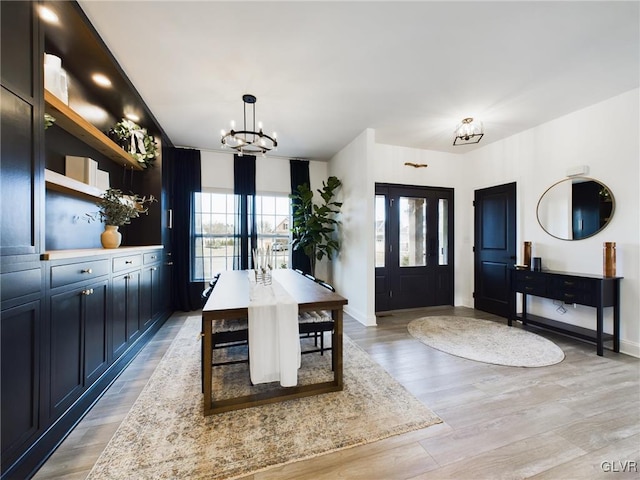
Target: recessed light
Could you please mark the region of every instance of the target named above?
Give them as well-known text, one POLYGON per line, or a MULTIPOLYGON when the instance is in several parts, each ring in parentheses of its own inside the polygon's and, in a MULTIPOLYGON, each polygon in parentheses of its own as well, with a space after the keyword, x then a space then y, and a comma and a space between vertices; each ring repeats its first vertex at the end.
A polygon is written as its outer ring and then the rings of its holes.
POLYGON ((126 118, 134 122, 138 122, 140 121, 140 117, 137 115, 133 113, 129 113, 125 114, 125 116, 126 118))
POLYGON ((59 24, 59 18, 57 14, 49 8, 42 5, 38 7, 38 11, 40 18, 44 21, 48 23, 55 24, 59 24))
POLYGON ((113 86, 109 78, 104 75, 100 73, 94 73, 91 78, 98 85, 105 88, 113 86))

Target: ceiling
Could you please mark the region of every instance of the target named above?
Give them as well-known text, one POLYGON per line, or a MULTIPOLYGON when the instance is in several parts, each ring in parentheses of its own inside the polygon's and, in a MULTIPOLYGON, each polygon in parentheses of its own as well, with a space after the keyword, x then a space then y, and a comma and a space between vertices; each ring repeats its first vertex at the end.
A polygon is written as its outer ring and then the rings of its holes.
POLYGON ((397 2, 326 2, 106 1, 78 1, 175 146, 220 151, 220 130, 228 127, 231 119, 242 125, 243 93, 256 95, 256 119, 263 121, 266 133, 277 131, 279 146, 276 156, 328 160, 366 128, 375 129, 376 142, 462 154, 640 86, 640 2, 582 1, 487 2, 429 1, 397 2), (484 123, 485 135, 479 145, 452 146, 454 127, 468 115, 484 123))

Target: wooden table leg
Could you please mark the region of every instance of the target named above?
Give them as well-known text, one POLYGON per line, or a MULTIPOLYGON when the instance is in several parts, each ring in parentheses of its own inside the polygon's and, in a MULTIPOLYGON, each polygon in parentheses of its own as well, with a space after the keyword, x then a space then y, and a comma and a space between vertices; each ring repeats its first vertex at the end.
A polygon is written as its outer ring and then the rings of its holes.
POLYGON ((334 321, 334 337, 331 341, 335 343, 332 346, 332 355, 335 359, 334 366, 334 382, 341 390, 343 386, 343 309, 332 310, 332 314, 334 321))
POLYGON ((203 376, 204 410, 205 416, 211 408, 212 402, 212 320, 206 320, 203 315, 202 320, 202 331, 204 336, 202 340, 202 343, 204 351, 202 357, 202 365, 201 367, 203 376))

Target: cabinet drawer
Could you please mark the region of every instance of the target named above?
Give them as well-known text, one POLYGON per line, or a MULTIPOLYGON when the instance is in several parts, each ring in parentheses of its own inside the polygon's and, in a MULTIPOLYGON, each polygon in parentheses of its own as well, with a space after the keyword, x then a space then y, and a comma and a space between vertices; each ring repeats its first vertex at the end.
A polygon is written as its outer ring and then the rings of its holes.
POLYGON ((142 254, 134 254, 136 255, 131 255, 113 258, 113 272, 117 272, 142 266, 142 254))
POLYGON ((560 277, 551 279, 551 288, 555 290, 561 291, 582 292, 590 294, 595 294, 597 283, 588 279, 575 277, 560 277))
POLYGON ((546 296, 546 288, 544 282, 517 282, 516 287, 516 291, 527 294, 539 296, 546 296))
POLYGON ((23 296, 30 294, 39 292, 42 284, 41 279, 41 271, 39 268, 25 270, 0 274, 0 288, 2 301, 23 296))
POLYGON ((545 276, 541 275, 536 272, 520 271, 516 271, 516 291, 528 294, 542 296, 546 295, 546 281, 545 276))
POLYGON ((71 264, 61 265, 56 265, 51 267, 51 288, 55 288, 60 286, 77 282, 89 280, 105 275, 109 275, 109 261, 106 259, 102 260, 95 260, 71 264))
POLYGON ((156 252, 152 252, 144 253, 144 264, 148 264, 155 263, 159 262, 161 259, 161 252, 159 251, 154 251, 156 252))

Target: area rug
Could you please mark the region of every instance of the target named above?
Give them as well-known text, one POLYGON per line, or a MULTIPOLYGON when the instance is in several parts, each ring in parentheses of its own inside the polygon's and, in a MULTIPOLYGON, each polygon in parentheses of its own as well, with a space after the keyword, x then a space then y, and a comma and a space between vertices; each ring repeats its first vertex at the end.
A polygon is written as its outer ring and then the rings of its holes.
POLYGON ((431 316, 417 319, 410 322, 407 327, 410 334, 428 346, 450 354, 468 359, 491 364, 521 367, 535 367, 548 366, 561 362, 564 358, 564 352, 554 343, 540 336, 516 327, 511 327, 491 321, 465 317, 447 316, 431 316))
MULTIPOLYGON (((200 378, 200 317, 189 317, 145 387, 89 474, 88 479, 211 479, 236 478, 272 467, 379 440, 391 436, 427 427, 442 422, 436 415, 409 393, 345 335, 344 340, 344 391, 324 394, 204 417, 200 378)), ((241 384, 248 389, 248 369, 246 364, 213 368, 230 373, 214 376, 215 388, 221 390, 220 379, 241 384)), ((322 356, 318 354, 304 354, 300 375, 308 381, 315 379, 307 372, 321 366, 331 375, 329 352, 322 356)))

